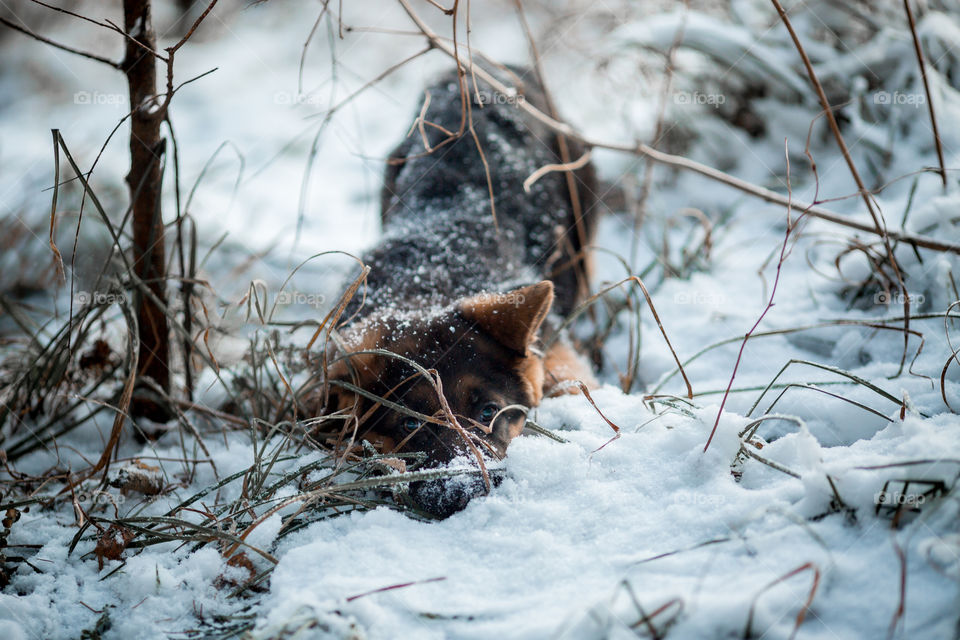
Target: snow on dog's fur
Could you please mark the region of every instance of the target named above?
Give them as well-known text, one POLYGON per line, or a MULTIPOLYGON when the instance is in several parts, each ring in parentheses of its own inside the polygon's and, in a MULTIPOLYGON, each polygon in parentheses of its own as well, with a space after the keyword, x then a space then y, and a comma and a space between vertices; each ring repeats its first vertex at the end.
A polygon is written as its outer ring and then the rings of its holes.
MULTIPOLYGON (((563 335, 556 335, 560 320, 582 301, 589 275, 583 249, 591 240, 596 223, 593 196, 596 181, 590 164, 572 173, 548 173, 525 191, 522 184, 536 169, 563 161, 558 136, 518 107, 525 99, 546 112, 546 100, 532 73, 524 69, 511 69, 503 79, 521 88, 517 95, 501 96, 483 85, 476 88, 453 73, 425 91, 428 108, 389 159, 382 194, 383 239, 361 259, 371 268, 365 287, 354 296, 344 314, 346 325, 340 329, 343 347, 330 371, 330 379, 350 382, 364 390, 423 415, 438 418, 436 425, 333 385, 327 410, 352 411, 359 419, 357 436, 376 443, 383 452, 415 450, 427 452, 433 465, 443 463, 469 450, 468 437, 478 450, 501 458, 525 424, 525 409, 538 405, 545 394, 571 380, 592 381, 591 373, 563 335), (439 384, 428 379, 407 361, 436 372, 439 384), (470 102, 470 113, 476 140, 467 128, 464 95, 470 102), (402 357, 363 353, 381 349, 402 357), (549 335, 551 346, 546 352, 539 345, 549 335), (449 424, 452 413, 461 428, 449 424)), ((578 158, 583 149, 568 139, 569 158, 578 158)))

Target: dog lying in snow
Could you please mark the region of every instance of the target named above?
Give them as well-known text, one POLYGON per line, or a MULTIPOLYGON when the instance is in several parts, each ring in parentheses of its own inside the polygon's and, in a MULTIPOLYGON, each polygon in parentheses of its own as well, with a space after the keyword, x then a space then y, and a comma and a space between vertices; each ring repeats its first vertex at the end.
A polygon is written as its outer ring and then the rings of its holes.
MULTIPOLYGON (((517 106, 524 100, 549 114, 544 94, 528 69, 512 69, 499 75, 504 84, 518 87, 518 95, 504 96, 452 73, 426 91, 426 108, 389 160, 381 196, 383 239, 361 259, 372 270, 341 316, 346 318, 327 378, 331 383, 326 412, 339 411, 356 417, 346 426, 384 452, 425 451, 434 466, 462 454, 479 452, 499 458, 524 427, 527 409, 537 406, 543 397, 570 389, 576 379, 592 384, 590 369, 558 330, 561 320, 583 300, 589 275, 583 248, 591 242, 597 220, 594 206, 595 176, 590 164, 576 170, 547 173, 525 191, 523 182, 540 167, 563 162, 560 145, 566 144, 569 160, 577 160, 584 150, 572 140, 560 140, 556 134, 517 106), (345 381, 387 402, 379 402, 336 383, 345 381), (469 132, 466 97, 476 137, 469 132)), ((437 505, 433 499, 417 500, 429 511, 443 515, 463 507, 470 496, 461 495, 451 504, 437 505)))

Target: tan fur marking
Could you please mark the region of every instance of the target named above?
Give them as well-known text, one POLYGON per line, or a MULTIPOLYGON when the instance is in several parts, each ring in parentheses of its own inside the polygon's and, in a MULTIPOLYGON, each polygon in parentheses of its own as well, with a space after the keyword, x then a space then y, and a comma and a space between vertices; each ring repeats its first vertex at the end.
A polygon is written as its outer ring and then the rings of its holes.
POLYGON ((543 397, 545 372, 544 374, 544 362, 539 357, 531 355, 520 359, 517 365, 516 370, 524 382, 524 386, 528 397, 532 399, 530 406, 534 407, 539 405, 543 397))
POLYGON ((543 365, 545 372, 543 394, 547 396, 556 395, 563 393, 575 394, 580 392, 579 386, 572 383, 579 380, 590 389, 594 389, 599 386, 590 368, 582 357, 568 344, 561 341, 556 341, 547 353, 543 365))
POLYGON ((373 439, 372 443, 377 449, 379 451, 386 454, 393 453, 397 446, 397 444, 394 439, 389 437, 378 434, 369 434, 373 439))

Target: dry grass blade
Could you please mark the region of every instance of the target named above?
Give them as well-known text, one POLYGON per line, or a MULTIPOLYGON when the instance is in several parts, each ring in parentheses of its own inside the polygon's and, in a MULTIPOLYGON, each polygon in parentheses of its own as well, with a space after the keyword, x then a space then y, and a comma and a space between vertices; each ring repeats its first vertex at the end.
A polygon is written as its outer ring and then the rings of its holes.
MULTIPOLYGON (((804 214, 867 233, 878 234, 887 238, 936 251, 947 252, 960 255, 960 244, 942 241, 929 237, 878 229, 877 225, 862 224, 836 213, 810 203, 793 200, 781 194, 746 181, 714 168, 683 157, 662 152, 643 143, 625 144, 589 138, 580 134, 570 126, 539 110, 528 102, 518 102, 518 107, 557 133, 581 143, 587 147, 603 148, 647 157, 662 164, 676 168, 692 171, 768 202, 789 207, 804 214)), ((475 74, 496 90, 508 95, 515 91, 472 62, 462 62, 455 48, 433 31, 413 9, 407 0, 397 0, 420 31, 429 41, 433 47, 443 52, 455 60, 461 68, 475 74)))
POLYGON ((790 383, 785 385, 772 403, 767 408, 763 414, 769 414, 780 399, 782 399, 788 390, 792 388, 806 389, 820 393, 848 403, 870 413, 871 413, 891 423, 892 419, 880 412, 864 404, 838 394, 832 393, 813 384, 799 383, 790 383))
POLYGON ((939 164, 942 183, 945 191, 948 185, 942 145, 938 127, 933 99, 928 80, 925 61, 913 14, 908 0, 903 0, 904 10, 907 16, 916 56, 926 97, 934 141, 939 164))
POLYGON ((431 387, 441 407, 445 421, 410 410, 401 405, 370 393, 355 385, 341 381, 329 381, 329 384, 335 384, 341 386, 401 413, 414 416, 423 422, 442 425, 456 430, 462 440, 476 459, 487 489, 492 487, 482 453, 478 449, 450 408, 449 404, 443 392, 442 382, 438 373, 434 370, 425 368, 411 359, 396 353, 381 349, 355 351, 346 354, 333 361, 345 360, 364 355, 375 355, 400 360, 414 369, 431 387))
POLYGON ((771 0, 788 31, 804 63, 811 83, 814 87, 833 134, 874 224, 876 233, 883 241, 888 261, 895 274, 900 291, 903 295, 904 321, 904 343, 901 361, 901 369, 905 363, 909 345, 910 299, 895 255, 881 214, 875 208, 871 195, 864 185, 841 132, 832 108, 810 60, 784 9, 778 0, 771 0))
POLYGON ((689 379, 668 337, 651 298, 646 288, 641 279, 637 276, 631 276, 630 280, 635 281, 640 288, 650 308, 659 329, 680 371, 682 377, 686 386, 688 398, 693 398, 694 393, 689 379))
POLYGON ((428 579, 413 581, 382 587, 347 597, 345 602, 350 602, 363 597, 375 594, 404 588, 417 585, 442 581, 446 580, 446 577, 435 577, 428 579))
MULTIPOLYGON (((861 326, 881 330, 889 330, 902 331, 902 327, 893 327, 882 324, 886 322, 899 322, 900 318, 882 319, 872 322, 861 320, 852 320, 840 319, 803 326, 759 332, 753 334, 750 339, 786 335, 836 326, 861 326)), ((735 336, 707 345, 684 362, 684 366, 689 366, 703 355, 720 347, 742 341, 742 336, 735 336)), ((680 371, 675 369, 661 377, 657 383, 651 391, 652 395, 657 393, 680 371)), ((938 319, 940 318, 954 317, 939 313, 935 314, 920 314, 912 316, 914 320, 938 319)), ((918 332, 912 334, 922 338, 922 334, 918 332)), ((704 395, 702 392, 696 395, 704 395)), ((918 354, 914 355, 915 360, 918 354)))
POLYGON ((737 434, 739 438, 748 440, 755 435, 762 423, 772 420, 778 420, 792 422, 800 429, 805 424, 799 417, 783 414, 770 414, 768 413, 752 421, 737 434))
POLYGON ((902 621, 905 613, 906 603, 907 573, 907 558, 905 550, 896 539, 896 534, 891 532, 893 546, 897 559, 899 571, 898 590, 898 601, 890 622, 888 630, 888 640, 892 640, 896 635, 898 627, 902 621))
POLYGON ((360 273, 347 289, 336 306, 326 315, 307 344, 306 349, 310 349, 323 332, 324 328, 328 328, 328 336, 330 331, 338 323, 340 318, 349 302, 354 296, 359 288, 366 280, 366 278, 370 271, 370 267, 364 265, 361 261, 362 268, 360 273))
POLYGON ((577 384, 588 401, 598 414, 611 428, 615 434, 613 437, 591 453, 596 453, 621 436, 621 428, 607 418, 599 408, 593 399, 587 387, 583 383, 578 381, 577 384))
POLYGON ((947 399, 946 392, 946 375, 951 364, 955 361, 960 365, 960 357, 957 356, 960 351, 960 346, 954 347, 951 337, 948 322, 948 318, 956 318, 950 314, 952 310, 960 305, 960 299, 951 303, 944 315, 944 332, 948 347, 951 352, 943 366, 941 371, 940 378, 941 396, 945 405, 952 411, 956 412, 947 399))
POLYGON ((66 487, 61 493, 71 489, 83 479, 103 470, 105 479, 109 467, 110 459, 113 455, 114 451, 119 445, 124 422, 128 419, 127 411, 130 405, 137 376, 137 368, 139 348, 139 341, 136 326, 136 320, 131 309, 125 304, 120 304, 128 329, 127 354, 127 361, 131 364, 125 381, 108 443, 95 466, 66 487))
POLYGON ((56 216, 57 203, 59 190, 60 178, 59 146, 57 140, 57 133, 53 131, 54 155, 54 186, 52 198, 49 229, 49 246, 54 255, 57 271, 61 281, 65 279, 65 271, 61 253, 56 245, 55 238, 56 216))
POLYGON ((953 350, 951 354, 947 359, 942 368, 940 376, 941 397, 944 403, 950 411, 956 413, 957 411, 949 402, 946 395, 946 375, 951 364, 955 361, 960 363, 960 357, 957 356, 960 354, 960 348, 953 350))
MULTIPOLYGON (((688 399, 694 396, 691 383, 679 358, 671 343, 650 295, 641 278, 635 275, 631 275, 617 282, 603 288, 578 306, 561 324, 559 329, 564 329, 575 321, 583 312, 609 292, 626 283, 633 282, 640 288, 655 320, 666 345, 670 351, 686 386, 688 399)), ((559 337, 559 332, 552 339, 548 340, 545 346, 547 350, 559 337)))
POLYGON ((232 542, 246 547, 275 565, 279 561, 273 555, 221 530, 200 525, 178 518, 155 516, 149 517, 131 517, 115 519, 98 519, 96 521, 124 527, 140 534, 150 536, 140 546, 155 544, 172 540, 183 540, 207 542, 216 540, 232 542), (167 531, 166 528, 181 529, 190 533, 183 533, 179 531, 167 531), (155 528, 148 528, 143 525, 150 525, 155 528), (158 525, 165 529, 157 529, 158 525))
POLYGON ((128 260, 120 239, 119 233, 107 215, 104 208, 96 194, 89 184, 87 177, 81 170, 73 158, 59 130, 53 129, 53 136, 62 150, 77 178, 80 182, 85 193, 90 199, 105 225, 119 254, 127 273, 134 273, 133 267, 128 260))
MULTIPOLYGON (((780 249, 779 259, 776 266, 775 277, 767 303, 755 322, 743 337, 726 390, 724 394, 714 423, 703 451, 707 451, 716 433, 725 406, 741 363, 746 346, 752 335, 758 328, 769 311, 773 307, 784 263, 789 254, 788 249, 792 233, 800 220, 792 220, 790 206, 787 210, 787 222, 783 240, 780 249)), ((787 177, 788 195, 792 199, 792 191, 790 187, 790 174, 789 155, 786 143, 785 144, 785 154, 787 165, 787 177)))
POLYGON ((568 443, 569 441, 550 430, 545 428, 538 424, 528 419, 525 424, 524 428, 536 434, 545 436, 559 443, 564 444, 568 443))
POLYGON ((769 583, 755 595, 749 611, 746 625, 743 636, 744 640, 754 637, 754 633, 752 629, 755 608, 760 595, 777 585, 805 571, 809 571, 813 573, 812 583, 806 601, 796 617, 795 624, 790 636, 791 640, 795 637, 809 610, 820 584, 821 574, 819 567, 812 562, 808 562, 769 583))
POLYGON ((801 474, 779 463, 762 456, 756 452, 754 447, 748 443, 742 441, 739 452, 769 467, 794 478, 798 479, 802 478, 801 474))
POLYGON ((791 365, 798 364, 809 366, 833 373, 844 377, 873 391, 884 398, 901 407, 904 402, 870 382, 843 369, 829 365, 801 359, 791 359, 782 367, 766 387, 745 415, 749 417, 772 386, 779 378, 791 365))
POLYGON ((540 178, 553 172, 562 171, 569 173, 585 166, 589 163, 592 157, 592 152, 588 149, 581 157, 574 161, 560 164, 549 164, 539 168, 535 171, 524 181, 523 186, 524 191, 529 193, 531 188, 540 178))

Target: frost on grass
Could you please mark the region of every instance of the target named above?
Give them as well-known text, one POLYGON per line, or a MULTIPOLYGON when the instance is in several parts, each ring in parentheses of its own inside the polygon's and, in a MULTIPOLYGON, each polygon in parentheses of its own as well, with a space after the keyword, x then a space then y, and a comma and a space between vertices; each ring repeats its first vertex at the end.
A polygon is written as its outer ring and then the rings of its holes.
MULTIPOLYGON (((223 138, 234 138, 247 159, 272 156, 292 139, 295 152, 251 171, 231 209, 235 157, 200 183, 192 212, 205 235, 233 234, 203 262, 210 288, 195 408, 184 407, 182 426, 145 445, 129 423, 106 485, 98 475, 62 493, 66 471, 80 472, 101 454, 111 427, 128 332, 116 307, 83 312, 89 340, 72 355, 80 370, 59 393, 41 397, 44 377, 22 378, 37 363, 61 366, 42 346, 56 340, 68 300, 55 300, 60 320, 36 330, 38 341, 3 341, 2 402, 32 401, 15 429, 8 417, 3 428, 0 638, 275 637, 559 638, 850 637, 953 638, 958 620, 960 427, 960 363, 947 360, 958 344, 956 255, 894 247, 911 298, 912 334, 903 358, 902 302, 877 239, 809 219, 794 237, 772 308, 746 346, 735 384, 709 450, 703 451, 744 335, 767 304, 786 213, 694 175, 654 169, 639 237, 623 211, 610 212, 600 230, 596 286, 642 273, 697 395, 689 399, 642 298, 624 290, 606 296, 571 329, 585 341, 598 334, 604 386, 592 396, 620 437, 582 396, 548 399, 529 417, 556 437, 529 434, 514 441, 492 491, 449 519, 435 522, 405 508, 402 478, 415 479, 417 460, 338 459, 329 452, 331 427, 283 404, 288 390, 309 385, 313 370, 302 349, 331 305, 344 268, 314 259, 289 286, 313 294, 310 304, 278 306, 274 324, 263 326, 249 299, 237 302, 252 278, 274 294, 290 270, 286 243, 273 255, 264 246, 294 234, 306 144, 296 142, 302 118, 328 102, 287 103, 262 95, 291 91, 289 48, 275 44, 277 32, 299 43, 315 17, 304 6, 282 21, 267 3, 242 14, 227 35, 203 42, 205 61, 218 60, 228 105, 198 81, 190 108, 175 112, 184 175, 195 179, 223 138), (50 425, 41 410, 56 410, 62 421, 50 425), (291 333, 287 321, 314 322, 291 333)), ((620 142, 654 135, 665 50, 675 43, 673 92, 666 99, 664 145, 758 184, 786 193, 785 137, 793 196, 805 200, 841 198, 854 190, 788 37, 767 2, 749 2, 695 3, 691 14, 638 15, 632 2, 612 20, 597 7, 573 27, 561 17, 529 9, 533 32, 583 46, 541 47, 547 75, 564 115, 592 135, 620 142), (818 169, 816 181, 804 151, 811 123, 810 150, 818 169)), ((862 9, 812 1, 791 15, 842 122, 844 137, 890 228, 956 241, 960 200, 952 172, 945 192, 936 173, 913 173, 937 164, 923 90, 899 1, 862 9)), ((332 121, 309 185, 300 251, 362 247, 375 238, 374 200, 382 163, 421 96, 422 81, 450 67, 441 57, 423 57, 362 95, 332 121)), ((49 128, 59 125, 88 161, 118 117, 45 94, 28 74, 11 73, 1 81, 22 85, 22 100, 0 105, 3 167, 43 167, 20 182, 0 170, 8 210, 49 212, 49 128)), ((918 19, 949 167, 957 166, 960 60, 952 51, 960 21, 934 1, 918 19)), ((14 336, 52 302, 23 263, 43 261, 45 219, 28 220, 40 244, 12 232, 3 239, 0 329, 14 336), (20 315, 7 299, 29 303, 20 315)), ((472 47, 521 62, 527 49, 510 16, 474 6, 472 47)), ((338 58, 368 80, 401 58, 391 46, 371 46, 373 35, 347 31, 338 58)), ((642 185, 645 170, 634 157, 594 154, 609 183, 626 174, 642 185)), ((98 189, 123 194, 124 154, 107 152, 97 170, 98 189)), ((318 46, 308 56, 307 79, 327 79, 330 51, 318 46)), ((4 55, 28 68, 35 51, 4 39, 4 55)), ((857 198, 844 198, 828 207, 867 222, 857 198)), ((364 82, 342 73, 331 90, 343 98, 364 82)), ((395 3, 384 3, 384 21, 409 29, 395 3)), ((456 482, 472 492, 480 474, 458 467, 456 482)), ((65 91, 86 90, 71 73, 56 70, 65 91)), ((344 2, 346 24, 363 24, 368 15, 344 2)), ((423 260, 410 277, 442 278, 423 260)), ((64 189, 64 203, 79 208, 79 193, 64 189)), ((59 245, 69 247, 74 229, 64 224, 59 245)), ((100 236, 84 222, 80 243, 100 236)))

